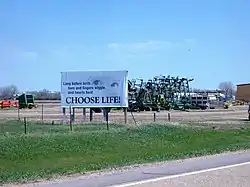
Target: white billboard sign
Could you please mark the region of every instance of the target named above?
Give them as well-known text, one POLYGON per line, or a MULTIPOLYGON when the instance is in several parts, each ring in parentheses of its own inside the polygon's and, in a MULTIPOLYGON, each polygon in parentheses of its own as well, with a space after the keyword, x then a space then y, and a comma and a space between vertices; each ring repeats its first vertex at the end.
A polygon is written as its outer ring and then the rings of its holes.
POLYGON ((61 72, 61 107, 81 107, 85 108, 100 107, 100 108, 105 107, 128 107, 128 87, 127 89, 128 81, 128 71, 74 71, 70 72, 61 72))

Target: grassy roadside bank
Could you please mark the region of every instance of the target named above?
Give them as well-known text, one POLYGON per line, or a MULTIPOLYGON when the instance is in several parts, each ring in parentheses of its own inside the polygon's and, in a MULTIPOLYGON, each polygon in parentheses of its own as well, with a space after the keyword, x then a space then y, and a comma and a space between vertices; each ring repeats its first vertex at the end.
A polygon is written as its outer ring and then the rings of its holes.
POLYGON ((121 166, 131 164, 158 161, 211 154, 226 151, 250 148, 250 144, 249 140, 250 134, 250 129, 240 130, 228 130, 218 131, 210 130, 163 126, 163 125, 142 127, 137 129, 133 128, 126 128, 119 126, 113 126, 109 132, 102 130, 94 131, 90 129, 80 132, 80 131, 71 133, 67 132, 59 133, 19 135, 4 135, 0 136, 0 183, 17 182, 42 178, 46 178, 56 174, 62 175, 76 173, 83 173, 87 171, 99 170, 116 166, 121 166))

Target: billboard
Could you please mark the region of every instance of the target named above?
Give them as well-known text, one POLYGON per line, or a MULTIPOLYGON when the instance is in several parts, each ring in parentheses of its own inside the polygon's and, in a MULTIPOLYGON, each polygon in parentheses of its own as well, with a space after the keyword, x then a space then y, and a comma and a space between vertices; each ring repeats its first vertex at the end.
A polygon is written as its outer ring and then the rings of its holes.
POLYGON ((96 107, 100 108, 105 107, 128 107, 128 87, 127 89, 128 81, 128 71, 74 71, 70 72, 61 72, 61 107, 73 107, 92 108, 96 107))

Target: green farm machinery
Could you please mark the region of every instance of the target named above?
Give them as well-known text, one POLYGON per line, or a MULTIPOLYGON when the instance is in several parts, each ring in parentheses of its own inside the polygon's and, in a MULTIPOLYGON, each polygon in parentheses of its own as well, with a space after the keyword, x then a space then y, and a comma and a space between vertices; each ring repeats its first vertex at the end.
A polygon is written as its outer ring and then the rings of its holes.
MULTIPOLYGON (((184 111, 190 109, 200 109, 200 107, 192 103, 190 91, 190 83, 193 79, 174 77, 168 76, 157 76, 145 81, 142 79, 133 79, 128 81, 128 102, 129 104, 128 111, 134 112, 145 111, 150 111, 171 110, 169 109, 178 110, 182 110, 184 111)), ((97 107, 94 111, 98 113, 103 110, 97 107)))
POLYGON ((23 94, 19 96, 18 96, 17 100, 18 100, 19 109, 28 108, 30 109, 35 108, 38 106, 35 104, 34 97, 32 94, 23 94))
POLYGON ((194 107, 191 101, 189 84, 193 79, 165 76, 159 76, 144 82, 143 79, 135 79, 128 82, 129 102, 129 111, 145 111, 154 110, 152 111, 168 110, 172 109, 177 110, 183 110, 196 108, 194 107))

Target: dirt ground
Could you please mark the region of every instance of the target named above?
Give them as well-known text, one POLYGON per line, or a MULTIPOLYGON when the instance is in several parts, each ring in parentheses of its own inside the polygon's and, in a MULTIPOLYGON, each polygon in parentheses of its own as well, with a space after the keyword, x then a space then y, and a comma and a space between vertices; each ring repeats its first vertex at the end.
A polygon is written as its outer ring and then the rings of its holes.
MULTIPOLYGON (((169 122, 168 113, 170 113, 170 122, 178 122, 180 123, 185 122, 208 123, 247 123, 248 116, 247 112, 248 106, 235 106, 228 109, 217 109, 202 111, 191 111, 187 112, 177 111, 143 112, 138 112, 132 113, 128 112, 127 117, 127 123, 132 124, 153 123, 151 122, 160 123, 165 123, 169 122)), ((37 121, 44 121, 48 122, 61 123, 63 119, 62 111, 60 107, 60 103, 53 103, 48 101, 46 102, 38 103, 38 108, 17 110, 18 109, 0 109, 0 119, 16 119, 21 118, 22 120, 25 116, 28 120, 37 121)), ((112 111, 109 115, 109 121, 113 123, 125 123, 124 113, 121 111, 112 111)), ((80 109, 75 109, 76 114, 75 117, 75 123, 82 123, 83 121, 82 109, 78 108, 80 109)), ((104 122, 103 113, 95 113, 93 121, 96 122, 104 122)), ((65 123, 69 122, 69 112, 67 109, 65 123)), ((89 122, 89 112, 87 112, 86 118, 85 122, 89 122)))

